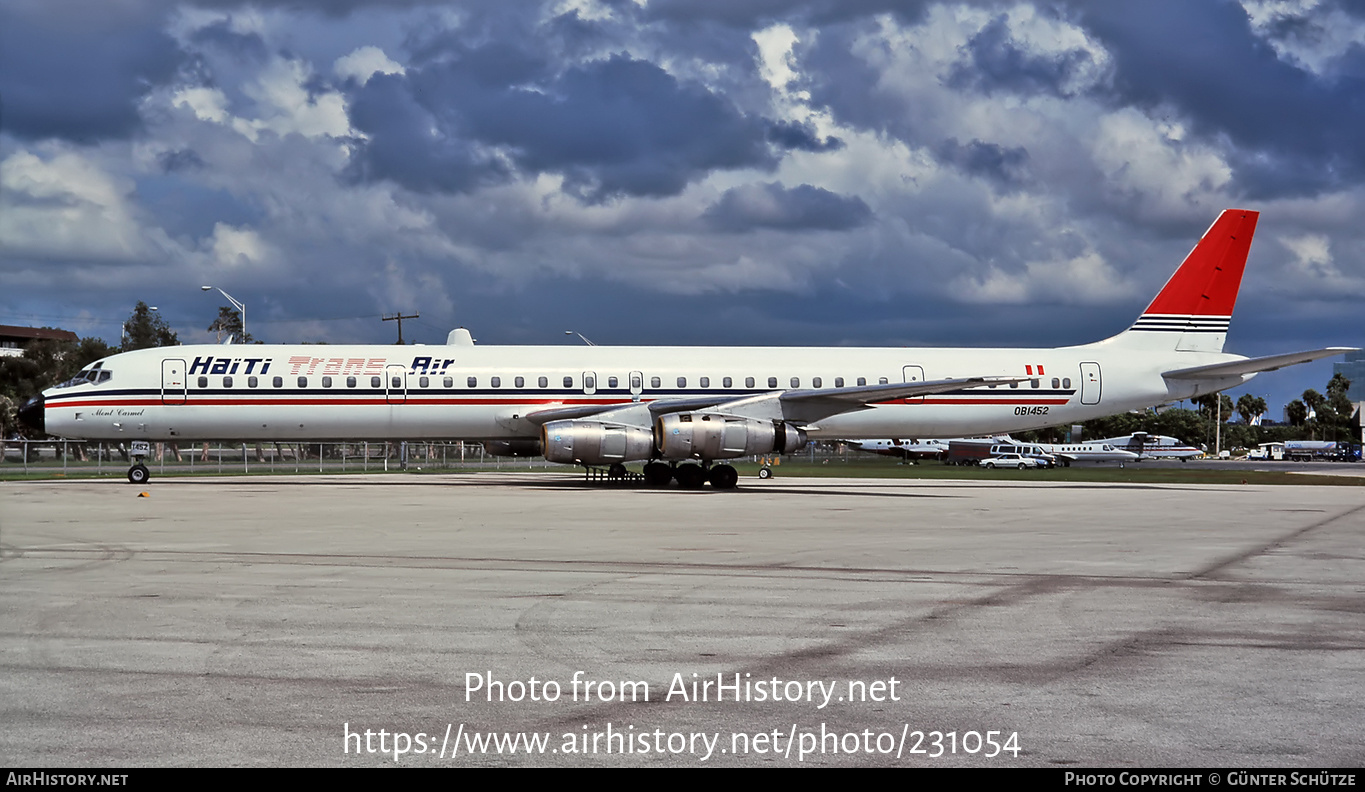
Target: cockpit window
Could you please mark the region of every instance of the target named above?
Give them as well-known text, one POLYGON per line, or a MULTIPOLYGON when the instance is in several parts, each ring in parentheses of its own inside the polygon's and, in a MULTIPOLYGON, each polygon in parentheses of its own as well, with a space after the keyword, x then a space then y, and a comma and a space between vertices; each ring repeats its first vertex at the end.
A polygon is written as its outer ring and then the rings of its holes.
POLYGON ((102 361, 89 368, 81 371, 70 379, 57 385, 56 388, 66 388, 84 384, 99 384, 108 381, 112 376, 112 372, 101 369, 102 361))

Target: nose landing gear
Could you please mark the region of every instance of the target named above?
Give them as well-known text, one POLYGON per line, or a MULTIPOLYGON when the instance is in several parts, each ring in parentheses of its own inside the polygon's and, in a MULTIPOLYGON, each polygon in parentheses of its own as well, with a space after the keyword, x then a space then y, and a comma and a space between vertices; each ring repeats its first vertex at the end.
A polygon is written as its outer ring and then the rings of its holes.
POLYGON ((132 441, 129 447, 129 453, 134 463, 128 470, 127 475, 129 482, 138 485, 145 483, 150 479, 150 471, 143 461, 150 453, 150 443, 145 441, 132 441))

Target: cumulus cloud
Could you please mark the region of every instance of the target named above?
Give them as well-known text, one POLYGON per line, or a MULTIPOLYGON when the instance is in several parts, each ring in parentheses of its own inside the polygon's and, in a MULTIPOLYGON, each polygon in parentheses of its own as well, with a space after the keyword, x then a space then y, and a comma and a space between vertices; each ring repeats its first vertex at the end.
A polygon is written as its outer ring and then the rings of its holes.
POLYGON ((168 84, 185 60, 172 37, 156 26, 156 16, 142 16, 117 4, 95 4, 76 9, 16 2, 0 4, 0 95, 4 101, 4 132, 28 140, 56 138, 85 143, 129 137, 143 130, 144 121, 139 111, 140 102, 154 86, 168 84))
POLYGON ((0 162, 0 183, 4 184, 3 209, 0 213, 0 243, 9 255, 54 260, 77 258, 104 261, 129 261, 155 254, 155 243, 142 231, 133 197, 133 181, 108 172, 90 158, 75 152, 62 152, 46 158, 22 150, 0 162))
POLYGON ((968 302, 985 303, 1109 303, 1135 295, 1134 287, 1123 281, 1116 271, 1094 251, 1060 261, 1027 262, 1021 271, 1010 272, 994 267, 977 276, 963 276, 953 280, 952 289, 968 302))
POLYGON ((594 201, 622 195, 671 196, 715 169, 771 168, 776 160, 766 143, 768 126, 699 84, 682 82, 654 64, 619 55, 577 66, 528 86, 524 80, 542 76, 544 66, 516 49, 490 46, 466 53, 468 57, 409 69, 407 74, 372 79, 357 95, 351 109, 352 124, 368 138, 358 153, 358 172, 366 178, 388 178, 415 189, 463 189, 508 174, 507 163, 528 177, 547 172, 563 174, 566 189, 594 201))
POLYGON ((344 79, 353 79, 363 85, 373 74, 403 74, 404 70, 402 66, 388 57, 383 50, 375 46, 363 46, 336 60, 334 66, 335 73, 344 79))
POLYGON ((870 208, 857 196, 845 197, 805 183, 789 190, 776 182, 741 186, 726 191, 719 200, 705 211, 703 217, 713 228, 738 233, 762 228, 795 231, 848 230, 870 222, 872 215, 870 208))

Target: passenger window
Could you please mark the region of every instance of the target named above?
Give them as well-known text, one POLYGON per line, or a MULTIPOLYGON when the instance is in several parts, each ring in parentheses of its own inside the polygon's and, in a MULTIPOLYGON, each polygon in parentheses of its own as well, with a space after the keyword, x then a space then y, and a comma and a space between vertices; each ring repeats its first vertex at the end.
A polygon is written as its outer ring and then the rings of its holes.
POLYGON ((283 385, 283 378, 279 376, 275 376, 272 381, 272 386, 276 388, 281 388, 283 385))
POLYGON ((477 388, 477 377, 471 376, 467 378, 467 388, 477 388))
POLYGON ((378 376, 371 376, 371 387, 376 388, 381 388, 381 378, 378 376))
POLYGON ((768 377, 768 388, 777 388, 777 377, 768 377))
POLYGON ((1071 380, 1068 378, 1063 378, 1062 383, 1062 388, 1071 388, 1071 380))
POLYGON ((812 385, 814 388, 818 388, 822 387, 822 377, 815 377, 812 381, 812 385))
POLYGON ((329 376, 322 376, 322 388, 330 388, 332 385, 332 378, 329 376))
POLYGON ((834 384, 836 388, 844 388, 844 379, 841 377, 836 377, 834 384))
POLYGON ((233 387, 233 380, 231 376, 225 376, 223 379, 223 388, 229 388, 233 387))
POLYGON ((700 387, 705 388, 709 388, 709 377, 701 377, 699 381, 700 387))
POLYGON ((1031 387, 1036 388, 1040 387, 1040 380, 1036 378, 1031 380, 1031 387))
POLYGON ((651 388, 661 388, 661 377, 655 376, 651 378, 651 388))
POLYGON ((256 388, 258 385, 258 379, 254 376, 250 376, 248 379, 248 388, 256 388))
POLYGON ((198 377, 197 384, 199 388, 206 388, 208 384, 207 377, 202 376, 198 377))
POLYGON ((722 386, 727 389, 732 387, 732 377, 724 377, 722 382, 722 386))
POLYGON ((866 377, 859 377, 856 381, 858 386, 866 386, 866 377))
POLYGON ((299 388, 307 388, 307 377, 303 376, 297 377, 297 384, 299 388))
POLYGON ((419 387, 424 388, 429 387, 429 378, 426 376, 420 376, 419 379, 419 387))
POLYGON ((636 374, 632 374, 630 378, 630 385, 632 389, 639 390, 642 386, 642 379, 640 375, 636 374))
POLYGON ((745 388, 753 388, 755 384, 755 379, 752 377, 745 377, 745 388))
POLYGON ((490 383, 491 387, 496 388, 500 388, 500 377, 495 376, 491 378, 490 383))
POLYGON ((391 376, 391 387, 394 389, 403 389, 403 380, 401 376, 391 376))
POLYGON ((563 387, 568 388, 573 388, 573 378, 570 376, 565 376, 563 379, 563 387))
POLYGON ((678 388, 686 388, 686 377, 678 377, 676 382, 678 388))
POLYGON ((618 387, 618 378, 613 376, 608 378, 608 387, 614 389, 618 387))
POLYGON ((1019 388, 1019 383, 1017 382, 1011 382, 1010 384, 1010 388, 1015 389, 1019 388))
POLYGON ((538 386, 541 388, 548 388, 548 377, 544 376, 540 376, 538 379, 538 386))
POLYGON ((584 381, 584 389, 595 389, 596 386, 595 381, 595 377, 589 376, 585 376, 584 381))
POLYGON ((1058 378, 1053 378, 1051 386, 1054 390, 1060 387, 1060 382, 1058 378))
POLYGON ((882 378, 879 378, 879 384, 886 385, 884 384, 889 384, 888 378, 884 377, 880 377, 882 378))
POLYGON ((356 377, 352 376, 348 376, 346 379, 346 386, 349 388, 355 388, 357 385, 357 381, 356 377))
POLYGON ((792 388, 796 388, 800 387, 800 382, 799 377, 792 377, 790 380, 790 385, 792 388))
POLYGON ((443 378, 443 387, 448 389, 453 387, 453 378, 448 376, 443 378))
POLYGON ((517 376, 514 380, 515 387, 519 389, 524 387, 525 379, 521 376, 517 376))

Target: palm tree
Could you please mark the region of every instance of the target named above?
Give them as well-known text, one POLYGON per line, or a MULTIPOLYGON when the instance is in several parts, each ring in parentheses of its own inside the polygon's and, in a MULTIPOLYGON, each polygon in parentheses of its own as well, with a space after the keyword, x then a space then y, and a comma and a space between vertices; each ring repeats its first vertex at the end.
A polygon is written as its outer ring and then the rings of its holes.
POLYGON ((1244 422, 1249 425, 1255 417, 1266 412, 1267 408, 1267 404, 1263 398, 1249 394, 1243 394, 1237 401, 1236 406, 1236 410, 1242 417, 1244 422))

